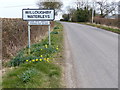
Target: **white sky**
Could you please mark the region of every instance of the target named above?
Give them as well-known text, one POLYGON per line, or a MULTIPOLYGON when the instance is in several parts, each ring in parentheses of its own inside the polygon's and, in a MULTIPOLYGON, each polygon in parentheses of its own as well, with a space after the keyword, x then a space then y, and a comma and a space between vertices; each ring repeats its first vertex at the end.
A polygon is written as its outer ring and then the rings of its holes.
MULTIPOLYGON (((36 4, 38 0, 0 0, 0 17, 5 18, 22 18, 22 9, 25 8, 38 8, 36 4)), ((63 2, 65 5, 63 8, 67 6, 68 4, 69 6, 69 2, 72 0, 65 0, 67 1, 63 0, 65 1, 63 2)), ((62 15, 60 12, 59 15, 55 18, 57 19, 61 18, 61 14, 62 15)))
MULTIPOLYGON (((25 8, 38 8, 36 4, 36 2, 39 0, 0 0, 0 17, 5 18, 22 18, 22 9, 25 8)), ((73 1, 74 2, 77 0, 60 0, 63 1, 64 5, 64 6, 65 7, 61 8, 65 10, 62 12, 66 12, 65 8, 70 5, 74 5, 73 1)), ((60 19, 62 15, 62 13, 59 13, 57 17, 56 18, 56 19, 60 19)), ((115 0, 118 1, 120 0, 115 0)))

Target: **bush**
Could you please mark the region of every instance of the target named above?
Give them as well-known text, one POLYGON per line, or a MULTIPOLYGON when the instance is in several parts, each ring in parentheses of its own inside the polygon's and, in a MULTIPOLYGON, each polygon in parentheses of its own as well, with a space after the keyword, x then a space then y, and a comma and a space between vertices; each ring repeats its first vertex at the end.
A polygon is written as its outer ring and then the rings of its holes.
POLYGON ((64 19, 60 19, 60 21, 64 21, 64 19))

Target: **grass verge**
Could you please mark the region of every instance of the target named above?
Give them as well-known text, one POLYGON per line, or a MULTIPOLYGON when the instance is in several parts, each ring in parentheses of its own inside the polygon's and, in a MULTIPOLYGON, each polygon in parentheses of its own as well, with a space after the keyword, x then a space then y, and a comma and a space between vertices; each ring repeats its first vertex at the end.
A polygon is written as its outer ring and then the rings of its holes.
MULTIPOLYGON (((108 26, 106 26, 95 24, 83 22, 74 22, 72 23, 76 23, 88 25, 99 28, 109 31, 120 34, 120 29, 116 29, 108 26)), ((65 22, 69 22, 71 21, 67 21, 65 22)))
POLYGON ((103 29, 109 31, 120 34, 120 29, 116 29, 111 27, 101 25, 89 23, 84 23, 84 24, 92 26, 103 29))
POLYGON ((48 42, 48 37, 40 42, 41 43, 34 44, 32 45, 30 50, 27 48, 24 49, 19 52, 16 57, 13 58, 8 64, 9 67, 13 67, 15 68, 11 69, 7 72, 5 74, 3 77, 3 81, 2 86, 4 88, 58 88, 62 87, 61 80, 61 76, 62 70, 59 64, 60 59, 62 61, 63 58, 61 54, 63 50, 63 28, 61 24, 56 22, 55 21, 55 26, 53 31, 51 33, 51 44, 49 47, 48 42))

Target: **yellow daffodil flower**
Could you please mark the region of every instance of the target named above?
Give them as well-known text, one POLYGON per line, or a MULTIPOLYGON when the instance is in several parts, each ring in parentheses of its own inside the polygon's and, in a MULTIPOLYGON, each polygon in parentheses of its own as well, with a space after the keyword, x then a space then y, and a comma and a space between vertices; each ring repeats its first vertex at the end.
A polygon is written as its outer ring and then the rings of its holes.
POLYGON ((34 62, 36 60, 31 60, 34 62))
POLYGON ((47 47, 49 46, 45 45, 46 48, 49 48, 47 47))
POLYGON ((28 62, 28 60, 25 61, 28 62))
POLYGON ((39 60, 42 61, 42 59, 39 60))
POLYGON ((43 57, 43 55, 40 55, 40 57, 43 57))
POLYGON ((49 60, 46 61, 49 62, 49 60))
POLYGON ((38 59, 35 60, 38 61, 38 59))
POLYGON ((46 58, 43 59, 46 60, 46 58))

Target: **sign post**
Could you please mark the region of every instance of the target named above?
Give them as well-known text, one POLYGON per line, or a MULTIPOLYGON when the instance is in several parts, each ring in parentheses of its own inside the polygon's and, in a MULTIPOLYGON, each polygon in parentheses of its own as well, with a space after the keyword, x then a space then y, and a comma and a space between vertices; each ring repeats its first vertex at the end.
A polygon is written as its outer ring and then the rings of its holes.
POLYGON ((28 48, 30 48, 30 25, 28 25, 28 48))
POLYGON ((118 26, 120 29, 120 0, 118 3, 118 24, 119 22, 118 26))
POLYGON ((51 41, 50 34, 51 33, 50 29, 50 25, 48 26, 49 30, 48 32, 49 38, 49 45, 51 45, 51 41))
POLYGON ((30 48, 30 25, 48 25, 48 32, 49 38, 48 36, 49 40, 49 45, 51 45, 50 34, 50 22, 48 21, 53 21, 55 18, 55 10, 53 9, 23 9, 22 12, 22 19, 26 21, 28 21, 28 48, 30 48))

